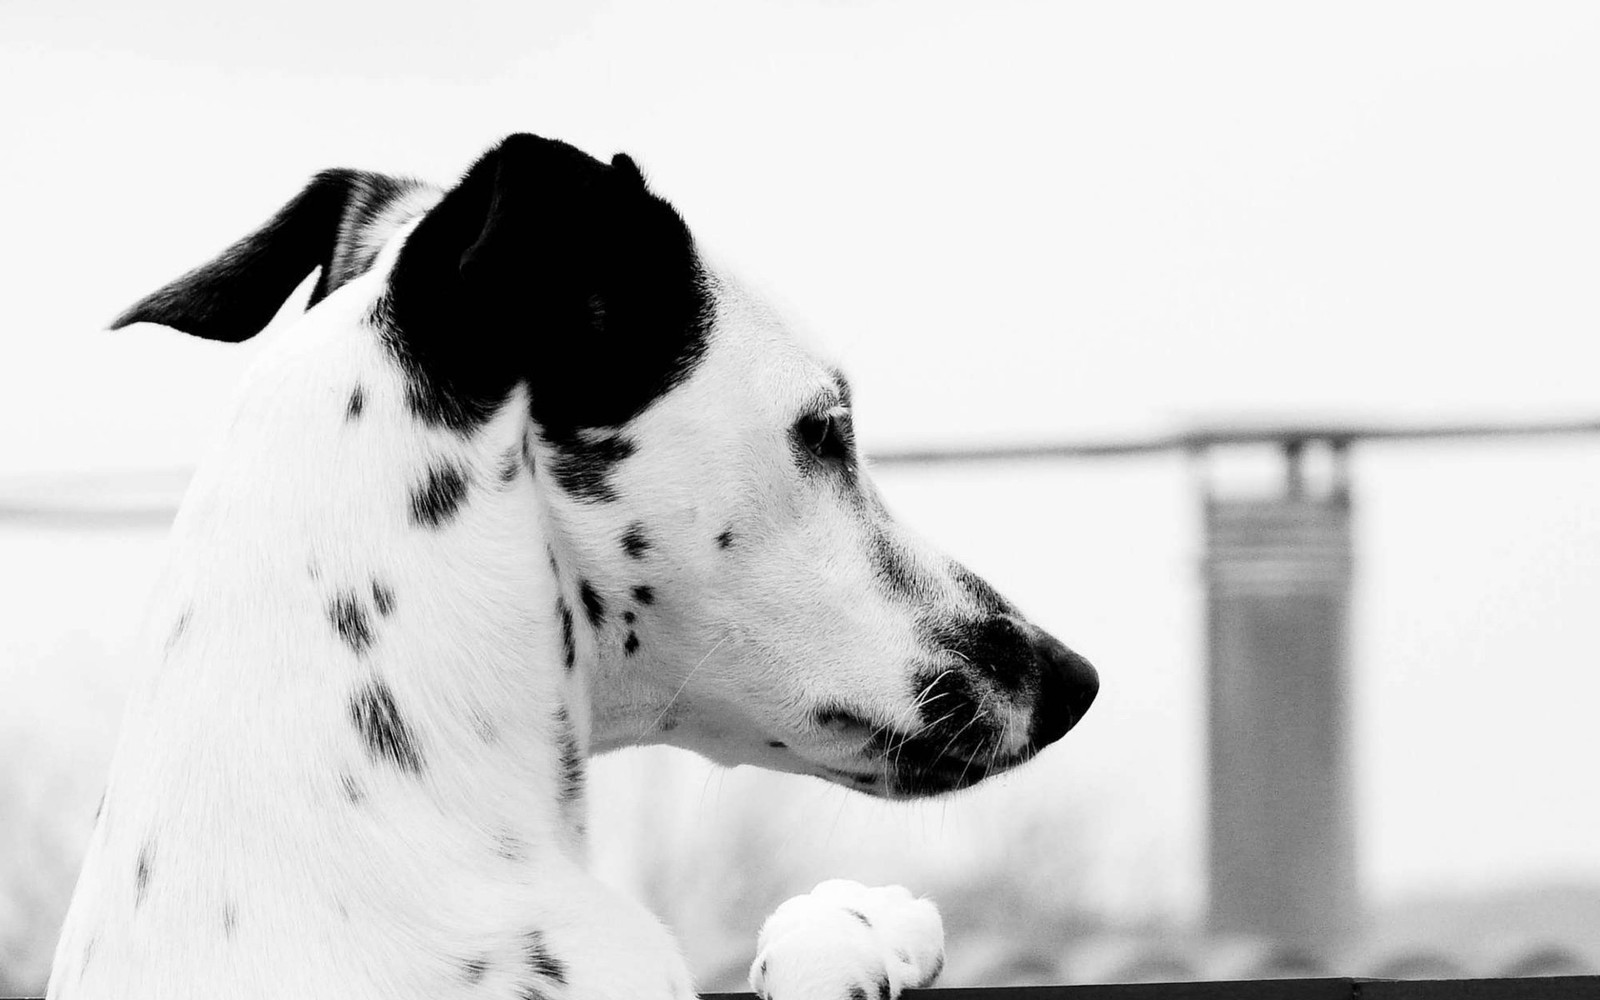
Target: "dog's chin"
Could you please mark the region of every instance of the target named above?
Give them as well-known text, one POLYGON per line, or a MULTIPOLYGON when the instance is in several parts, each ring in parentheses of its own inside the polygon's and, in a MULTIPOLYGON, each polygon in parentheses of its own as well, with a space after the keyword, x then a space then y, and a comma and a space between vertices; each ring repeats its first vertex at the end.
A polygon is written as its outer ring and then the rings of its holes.
POLYGON ((901 760, 893 763, 879 762, 875 768, 869 764, 858 769, 823 767, 818 775, 831 782, 875 797, 890 800, 909 800, 933 797, 967 789, 992 776, 1000 774, 1021 763, 1023 759, 970 760, 952 757, 926 761, 901 760))

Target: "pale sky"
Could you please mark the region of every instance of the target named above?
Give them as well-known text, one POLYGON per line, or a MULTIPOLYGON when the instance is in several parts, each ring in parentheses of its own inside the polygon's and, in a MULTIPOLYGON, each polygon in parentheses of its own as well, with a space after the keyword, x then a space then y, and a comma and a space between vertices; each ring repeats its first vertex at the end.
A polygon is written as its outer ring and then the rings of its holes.
MULTIPOLYGON (((258 224, 321 167, 354 166, 449 180, 503 133, 523 129, 569 140, 598 155, 630 151, 718 258, 766 289, 805 328, 841 348, 857 392, 865 445, 1118 436, 1236 415, 1485 420, 1598 413, 1600 357, 1600 6, 1583 3, 1110 4, 905 2, 594 4, 386 3, 357 8, 290 0, 236 12, 206 2, 76 3, 12 0, 0 6, 0 185, 6 206, 0 240, 0 475, 192 463, 251 351, 154 330, 101 331, 118 310, 258 224)), ((1363 877, 1375 894, 1575 876, 1600 882, 1600 812, 1590 791, 1600 679, 1600 524, 1593 513, 1600 441, 1529 448, 1368 449, 1357 463, 1362 540, 1356 668, 1363 877)), ((1176 910, 1195 899, 1201 726, 1195 511, 1183 465, 1159 461, 968 477, 895 474, 888 494, 917 526, 969 558, 1102 668, 1107 694, 1049 774, 1105 819, 1106 843, 1161 855, 1176 910)), ((1 581, 21 614, 0 647, 50 706, 77 696, 39 664, 82 625, 59 605, 87 585, 105 605, 113 654, 159 545, 25 540, 12 532, 1 581)))

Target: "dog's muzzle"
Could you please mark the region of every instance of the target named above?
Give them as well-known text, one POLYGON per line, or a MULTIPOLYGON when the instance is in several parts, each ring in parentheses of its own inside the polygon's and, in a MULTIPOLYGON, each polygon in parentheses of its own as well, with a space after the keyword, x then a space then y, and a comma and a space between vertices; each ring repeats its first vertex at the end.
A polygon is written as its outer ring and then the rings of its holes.
POLYGON ((919 726, 909 731, 872 726, 856 717, 845 732, 872 732, 863 744, 862 756, 876 764, 868 770, 825 769, 834 780, 885 798, 914 798, 962 789, 1023 763, 1063 736, 1083 719, 1099 691, 1098 673, 1088 661, 1045 632, 1018 617, 1002 614, 975 624, 966 633, 968 642, 944 647, 949 656, 929 679, 918 684, 919 726))

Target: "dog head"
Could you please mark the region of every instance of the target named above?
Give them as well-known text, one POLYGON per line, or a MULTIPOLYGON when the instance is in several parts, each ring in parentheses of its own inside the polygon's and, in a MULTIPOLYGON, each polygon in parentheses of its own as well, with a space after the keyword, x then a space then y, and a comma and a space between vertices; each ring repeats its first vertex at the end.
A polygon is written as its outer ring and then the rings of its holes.
POLYGON ((370 311, 416 420, 469 438, 513 401, 526 401, 529 454, 561 587, 566 654, 586 664, 598 748, 651 741, 681 744, 716 760, 807 773, 888 798, 959 789, 1025 760, 1075 726, 1095 696, 1099 680, 1088 663, 1034 625, 988 584, 899 525, 888 512, 855 445, 853 390, 842 373, 698 250, 684 223, 624 155, 603 163, 563 143, 518 134, 489 152, 448 192, 353 170, 325 172, 261 230, 129 310, 114 325, 151 320, 214 339, 241 340, 259 330, 298 283, 320 265, 314 304, 372 266, 387 238, 403 240, 370 311))

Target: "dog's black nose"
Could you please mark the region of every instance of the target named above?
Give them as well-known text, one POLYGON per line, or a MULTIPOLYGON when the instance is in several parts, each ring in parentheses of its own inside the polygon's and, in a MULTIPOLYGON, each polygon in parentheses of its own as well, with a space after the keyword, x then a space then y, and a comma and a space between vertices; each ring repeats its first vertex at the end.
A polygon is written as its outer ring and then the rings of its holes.
POLYGON ((1097 695, 1099 684, 1097 671, 1088 661, 1048 634, 1035 628, 1031 644, 1040 679, 1039 695, 1035 707, 1030 739, 1035 748, 1042 748, 1063 736, 1082 719, 1097 695))

